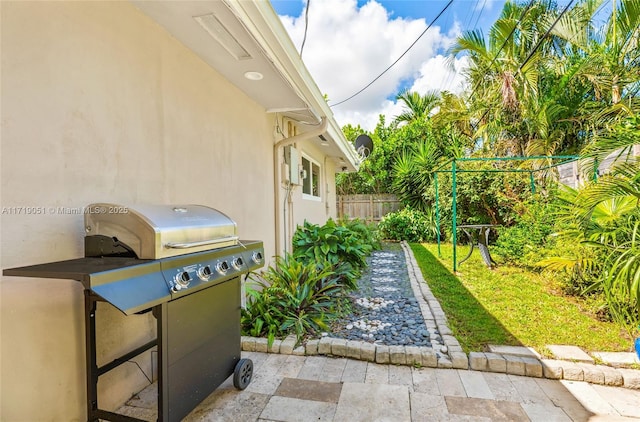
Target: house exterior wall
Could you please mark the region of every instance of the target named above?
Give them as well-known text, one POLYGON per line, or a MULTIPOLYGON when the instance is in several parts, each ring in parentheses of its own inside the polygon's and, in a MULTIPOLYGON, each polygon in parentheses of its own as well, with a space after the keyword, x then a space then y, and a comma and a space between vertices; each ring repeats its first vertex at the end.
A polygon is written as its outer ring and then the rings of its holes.
POLYGON ((278 179, 276 185, 279 190, 278 197, 281 202, 278 206, 278 223, 281 228, 279 232, 281 246, 278 255, 292 252, 292 245, 291 241, 297 227, 303 225, 305 220, 311 223, 322 225, 330 218, 336 218, 336 211, 335 174, 336 168, 332 159, 324 154, 308 140, 291 145, 297 152, 296 168, 301 170, 303 157, 311 160, 320 165, 320 198, 311 198, 303 194, 303 177, 299 178, 299 184, 289 184, 287 177, 283 175, 285 168, 285 156, 283 148, 278 148, 278 179))
MULTIPOLYGON (((592 180, 594 175, 593 169, 589 169, 586 160, 580 160, 567 163, 557 166, 559 182, 572 188, 577 189, 581 187, 585 182, 585 180, 592 180)), ((609 154, 605 159, 598 163, 598 175, 603 175, 609 172, 613 165, 622 162, 631 157, 640 157, 640 145, 635 145, 625 152, 621 148, 609 154)), ((592 166, 593 164, 588 164, 592 166)))
POLYGON ((335 166, 332 159, 326 159, 321 150, 313 144, 307 143, 302 143, 299 148, 301 152, 301 157, 307 157, 319 164, 321 168, 320 175, 320 200, 312 199, 303 194, 301 186, 295 190, 293 195, 294 201, 294 227, 303 224, 305 220, 315 224, 324 224, 329 217, 336 219, 336 209, 335 205, 336 201, 335 190, 335 166))
POLYGON ((279 141, 285 142, 286 146, 276 147, 277 161, 276 167, 277 177, 275 183, 279 200, 277 207, 278 211, 276 217, 277 223, 281 229, 278 234, 280 247, 279 255, 292 252, 292 245, 291 241, 297 227, 303 225, 305 220, 315 224, 323 225, 329 218, 336 218, 337 214, 336 206, 335 175, 337 169, 334 159, 325 153, 322 147, 318 146, 319 138, 314 136, 289 145, 286 139, 300 134, 298 127, 285 119, 279 119, 276 124, 276 134, 279 141), (304 180, 300 172, 303 167, 303 157, 320 166, 319 198, 311 198, 303 193, 303 186, 304 180), (297 181, 293 182, 286 172, 297 172, 299 176, 297 181), (293 149, 295 160, 286 151, 287 147, 293 149), (287 160, 294 160, 293 170, 288 167, 292 166, 287 160))
MULTIPOLYGON (((92 202, 137 203, 194 203, 212 206, 235 219, 241 238, 264 240, 266 257, 275 255, 273 167, 273 118, 145 15, 126 2, 1 2, 1 83, 2 87, 1 172, 1 268, 5 268, 75 258, 83 256, 83 216, 71 213, 92 202), (32 207, 29 214, 16 207, 32 207)), ((85 399, 83 297, 81 284, 75 281, 2 277, 0 284, 1 348, 0 421, 59 421, 86 420, 85 399)), ((106 304, 98 304, 98 365, 155 337, 155 321, 150 314, 126 317, 106 304)), ((113 410, 148 382, 135 365, 126 364, 99 379, 100 407, 113 410)), ((137 360, 148 375, 152 373, 152 358, 148 352, 137 360)))

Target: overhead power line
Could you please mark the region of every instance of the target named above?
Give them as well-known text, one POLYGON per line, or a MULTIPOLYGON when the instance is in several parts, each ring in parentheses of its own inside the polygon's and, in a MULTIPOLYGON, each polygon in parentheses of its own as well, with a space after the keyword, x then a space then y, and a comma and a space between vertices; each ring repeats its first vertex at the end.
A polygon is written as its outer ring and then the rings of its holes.
POLYGON ((311 0, 307 0, 307 2, 305 10, 305 23, 304 34, 302 42, 300 49, 300 57, 302 57, 302 55, 307 36, 308 28, 308 17, 310 5, 311 0))
POLYGON ((487 0, 484 0, 484 1, 481 8, 475 23, 473 26, 473 28, 476 28, 479 22, 481 16, 484 10, 487 0))
POLYGON ((420 39, 432 26, 449 7, 450 7, 454 0, 450 0, 447 4, 429 24, 427 27, 416 39, 396 60, 374 79, 361 89, 349 97, 341 101, 329 106, 332 107, 337 106, 346 102, 350 100, 358 95, 368 88, 387 72, 405 56, 409 51, 420 39))
MULTIPOLYGON (((474 26, 471 26, 471 22, 475 13, 478 9, 479 4, 479 0, 476 0, 475 6, 473 7, 471 15, 465 27, 475 29, 480 19, 485 7, 487 0, 483 0, 482 6, 479 10, 479 13, 476 19, 474 26)), ((452 72, 449 72, 449 74, 444 82, 440 84, 439 89, 440 92, 447 91, 451 88, 451 85, 457 74, 455 67, 455 64, 452 64, 452 72)))
POLYGON ((551 31, 559 21, 562 17, 568 10, 575 0, 571 0, 566 6, 560 14, 555 20, 542 37, 538 41, 534 48, 529 54, 523 63, 520 65, 519 70, 522 70, 523 68, 533 56, 542 43, 545 38, 549 35, 551 31))

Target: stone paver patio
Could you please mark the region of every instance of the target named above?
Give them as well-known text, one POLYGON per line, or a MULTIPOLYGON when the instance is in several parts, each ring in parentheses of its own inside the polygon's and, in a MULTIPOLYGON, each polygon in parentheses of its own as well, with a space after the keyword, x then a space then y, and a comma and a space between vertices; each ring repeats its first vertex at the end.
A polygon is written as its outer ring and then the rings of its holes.
MULTIPOLYGON (((245 391, 236 390, 229 379, 189 414, 185 421, 275 421, 292 422, 315 421, 481 421, 609 421, 640 420, 640 391, 616 387, 593 385, 580 381, 553 380, 479 371, 386 365, 343 358, 285 355, 243 351, 243 355, 254 361, 254 379, 245 391)), ((154 383, 128 402, 119 412, 152 421, 156 418, 156 388, 154 383)))

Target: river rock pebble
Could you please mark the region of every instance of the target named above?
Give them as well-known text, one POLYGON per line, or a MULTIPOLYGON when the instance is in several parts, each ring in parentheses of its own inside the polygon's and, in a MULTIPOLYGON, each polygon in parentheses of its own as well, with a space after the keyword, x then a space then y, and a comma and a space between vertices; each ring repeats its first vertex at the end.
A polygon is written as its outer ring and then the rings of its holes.
POLYGON ((381 250, 374 251, 368 259, 368 265, 358 282, 358 289, 351 293, 353 313, 334 326, 329 336, 351 340, 360 340, 387 345, 406 345, 431 347, 431 335, 426 326, 410 283, 404 252, 399 244, 385 243, 381 250))

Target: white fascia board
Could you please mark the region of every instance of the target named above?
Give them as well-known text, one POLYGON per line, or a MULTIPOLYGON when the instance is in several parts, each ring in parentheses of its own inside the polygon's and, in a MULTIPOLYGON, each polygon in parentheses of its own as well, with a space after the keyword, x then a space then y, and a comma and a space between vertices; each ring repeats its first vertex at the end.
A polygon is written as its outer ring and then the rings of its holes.
POLYGON ((335 143, 338 148, 352 167, 352 170, 357 171, 361 162, 360 158, 355 149, 352 145, 346 138, 340 127, 334 119, 330 119, 327 132, 331 138, 335 140, 335 143))
POLYGON ((354 169, 358 168, 360 161, 356 152, 351 143, 347 140, 335 119, 332 112, 319 89, 302 60, 281 21, 269 1, 263 0, 248 1, 244 0, 225 0, 228 6, 236 15, 263 50, 265 54, 304 102, 308 104, 310 111, 319 119, 325 115, 328 120, 329 126, 327 132, 354 169))

